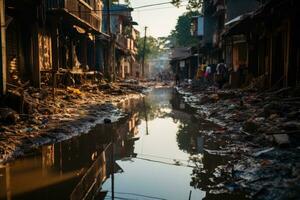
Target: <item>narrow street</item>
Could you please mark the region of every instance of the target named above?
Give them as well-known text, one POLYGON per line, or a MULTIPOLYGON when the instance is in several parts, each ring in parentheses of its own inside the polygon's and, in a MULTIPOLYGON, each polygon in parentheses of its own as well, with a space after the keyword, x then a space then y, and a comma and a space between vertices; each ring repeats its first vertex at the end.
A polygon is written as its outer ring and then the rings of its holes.
POLYGON ((0 0, 0 200, 233 200, 300 200, 300 7, 300 0, 47 0, 0 0))
MULTIPOLYGON (((4 166, 1 170, 1 199, 39 199, 47 197, 46 199, 67 199, 81 187, 82 179, 89 173, 87 169, 97 161, 104 171, 110 171, 110 165, 111 151, 109 145, 111 141, 110 134, 115 134, 114 151, 114 159, 116 159, 113 189, 115 198, 134 199, 190 199, 199 199, 204 198, 213 199, 215 194, 208 194, 204 187, 209 181, 211 172, 219 165, 224 164, 228 161, 227 157, 208 153, 205 149, 214 149, 218 145, 207 141, 199 132, 204 131, 215 130, 218 126, 206 121, 197 124, 193 112, 173 88, 153 89, 144 99, 128 101, 121 106, 126 112, 130 113, 130 117, 111 125, 100 125, 91 130, 89 134, 80 136, 54 145, 43 146, 32 155, 15 161, 4 166), (200 183, 197 179, 197 172, 200 169, 207 172, 200 183), (97 155, 101 155, 104 150, 106 159, 101 160, 95 159, 97 155)), ((108 178, 102 187, 95 189, 108 192, 105 199, 111 199, 112 193, 111 174, 109 175, 99 175, 104 179, 108 178)), ((224 197, 239 199, 244 199, 243 193, 233 193, 229 195, 225 194, 224 197)), ((93 179, 87 179, 85 183, 92 185, 93 179)))
MULTIPOLYGON (((115 175, 114 185, 115 197, 119 197, 131 199, 188 199, 191 192, 191 199, 200 199, 206 196, 204 191, 194 188, 194 183, 192 183, 193 171, 195 165, 192 161, 193 156, 198 158, 204 160, 204 138, 198 134, 200 129, 210 126, 209 129, 214 127, 212 124, 204 123, 200 126, 196 124, 191 111, 186 108, 184 103, 172 87, 167 89, 156 89, 149 94, 145 99, 145 110, 139 110, 141 123, 137 126, 139 133, 139 139, 135 142, 132 153, 129 158, 121 158, 117 162, 122 171, 115 175), (144 117, 147 113, 147 118, 144 117)), ((104 185, 103 190, 109 191, 106 199, 110 199, 112 195, 111 191, 111 178, 104 185)), ((212 156, 210 162, 214 163, 218 158, 212 156)), ((208 166, 204 166, 205 171, 208 166)))

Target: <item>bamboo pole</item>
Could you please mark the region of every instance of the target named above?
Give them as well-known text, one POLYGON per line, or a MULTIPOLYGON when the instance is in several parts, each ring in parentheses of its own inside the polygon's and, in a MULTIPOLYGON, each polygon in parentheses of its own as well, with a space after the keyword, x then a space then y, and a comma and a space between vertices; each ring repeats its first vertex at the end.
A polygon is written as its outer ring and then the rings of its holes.
POLYGON ((6 89, 7 73, 6 74, 7 69, 6 48, 6 36, 5 17, 5 0, 0 0, 0 22, 1 26, 0 37, 0 42, 1 46, 0 51, 0 94, 4 94, 3 95, 6 93, 6 89))

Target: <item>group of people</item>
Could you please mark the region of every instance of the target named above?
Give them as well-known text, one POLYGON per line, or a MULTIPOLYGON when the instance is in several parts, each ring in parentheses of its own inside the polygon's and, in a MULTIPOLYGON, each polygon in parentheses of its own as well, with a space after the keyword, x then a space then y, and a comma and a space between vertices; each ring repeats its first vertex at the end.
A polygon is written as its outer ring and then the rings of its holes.
POLYGON ((172 80, 172 74, 168 71, 164 71, 157 73, 157 75, 155 77, 155 79, 161 81, 161 82, 166 81, 172 80))
POLYGON ((196 78, 200 83, 201 84, 211 85, 215 83, 216 83, 219 89, 222 89, 224 85, 228 80, 228 69, 223 59, 222 58, 215 68, 213 65, 209 65, 204 62, 200 65, 197 71, 196 78))

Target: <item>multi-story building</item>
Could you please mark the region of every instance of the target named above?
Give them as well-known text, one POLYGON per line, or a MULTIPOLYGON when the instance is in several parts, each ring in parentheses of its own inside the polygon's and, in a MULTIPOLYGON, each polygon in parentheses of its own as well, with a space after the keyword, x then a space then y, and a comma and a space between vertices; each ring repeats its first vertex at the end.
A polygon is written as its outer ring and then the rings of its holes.
POLYGON ((293 86, 298 85, 300 81, 299 77, 300 71, 299 62, 299 38, 295 35, 299 35, 299 20, 296 13, 300 10, 299 2, 290 0, 268 0, 266 1, 254 1, 246 6, 244 5, 245 12, 239 12, 240 15, 225 24, 226 28, 223 34, 223 39, 226 43, 226 49, 227 61, 233 69, 234 78, 233 85, 247 84, 253 78, 260 80, 260 86, 269 88, 274 87, 293 86))
POLYGON ((126 74, 130 74, 133 62, 137 53, 136 36, 137 32, 133 27, 134 23, 132 22, 131 13, 132 9, 126 5, 111 3, 110 12, 111 10, 111 35, 107 34, 107 14, 105 5, 108 1, 100 0, 44 0, 40 1, 28 0, 20 0, 6 1, 0 0, 1 22, 1 57, 0 61, 1 67, 1 94, 4 94, 7 89, 29 86, 41 87, 45 85, 56 87, 71 84, 81 84, 85 74, 96 75, 100 72, 104 73, 108 65, 108 56, 111 56, 109 50, 112 43, 115 48, 113 53, 116 63, 120 63, 114 71, 110 70, 111 73, 119 72, 120 77, 124 78, 126 74), (66 82, 65 75, 67 74, 73 76, 72 80, 66 82))
POLYGON ((211 64, 213 63, 217 63, 222 56, 221 43, 220 36, 221 38, 221 33, 224 27, 225 15, 225 0, 204 0, 203 5, 202 11, 204 18, 204 33, 202 46, 202 50, 204 53, 204 60, 209 63, 211 64))
POLYGON ((104 67, 104 51, 98 49, 105 48, 97 43, 107 44, 108 36, 102 33, 102 11, 103 7, 102 0, 95 0, 91 1, 85 0, 56 0, 30 1, 19 0, 17 1, 5 1, 5 5, 1 0, 1 20, 5 28, 1 28, 1 51, 1 67, 2 71, 1 76, 1 86, 6 84, 8 89, 22 87, 29 85, 40 87, 44 85, 52 85, 55 87, 59 85, 60 76, 63 76, 67 72, 76 76, 81 76, 84 72, 91 71, 101 71, 101 66, 104 67), (59 81, 55 84, 56 80, 59 81))
MULTIPOLYGON (((209 64, 217 64, 222 59, 224 59, 231 72, 230 83, 233 86, 237 86, 246 80, 246 77, 242 74, 247 73, 248 67, 247 63, 250 60, 249 55, 250 46, 249 45, 249 35, 241 34, 229 34, 227 30, 232 30, 238 23, 248 17, 262 5, 262 1, 252 0, 246 0, 242 1, 236 0, 205 0, 203 5, 204 23, 204 36, 201 50, 204 55, 204 60, 209 64)), ((249 24, 245 26, 251 26, 249 24)))
POLYGON ((222 57, 227 65, 231 70, 230 82, 231 86, 236 87, 245 82, 246 77, 245 76, 248 70, 247 63, 249 59, 249 55, 248 51, 249 51, 248 39, 246 35, 240 34, 235 35, 230 37, 225 37, 227 30, 234 26, 242 20, 246 18, 257 9, 261 6, 260 2, 256 0, 247 0, 243 1, 233 0, 227 0, 225 6, 226 6, 226 10, 224 28, 221 34, 222 38, 220 38, 222 42, 222 48, 223 52, 222 57))
MULTIPOLYGON (((138 31, 132 27, 138 23, 133 22, 131 14, 133 10, 132 8, 125 4, 115 3, 111 3, 111 25, 110 30, 111 28, 111 34, 114 39, 113 42, 114 42, 113 59, 114 60, 113 64, 113 68, 112 70, 114 75, 118 78, 124 79, 125 78, 132 74, 132 70, 134 61, 137 54, 137 44, 136 42, 138 31)), ((106 23, 106 17, 104 17, 106 23)), ((106 26, 105 29, 107 32, 106 26)))
POLYGON ((103 71, 105 63, 104 58, 105 46, 109 37, 102 32, 102 15, 103 5, 102 0, 73 0, 69 1, 65 0, 51 0, 46 2, 47 16, 49 20, 49 24, 52 28, 52 50, 53 61, 56 62, 53 66, 58 68, 60 74, 66 70, 76 75, 89 71, 103 71), (56 39, 54 35, 56 34, 56 39))

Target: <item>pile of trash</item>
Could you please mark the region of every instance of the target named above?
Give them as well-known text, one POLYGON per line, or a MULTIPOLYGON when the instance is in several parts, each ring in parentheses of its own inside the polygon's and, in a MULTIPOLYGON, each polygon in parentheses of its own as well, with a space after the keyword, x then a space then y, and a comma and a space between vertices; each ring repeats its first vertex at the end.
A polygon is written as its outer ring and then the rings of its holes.
POLYGON ((85 84, 79 87, 68 87, 61 89, 55 89, 48 87, 41 89, 30 87, 24 89, 21 94, 19 91, 10 91, 10 94, 3 98, 0 107, 0 163, 4 162, 29 152, 41 145, 52 143, 68 139, 82 133, 87 133, 91 128, 97 124, 104 123, 107 121, 114 122, 125 116, 125 113, 118 109, 116 105, 124 100, 132 98, 139 98, 144 87, 133 85, 103 83, 101 84, 85 84))
POLYGON ((200 133, 205 135, 212 141, 216 141, 221 139, 227 141, 222 145, 216 150, 207 150, 207 153, 213 154, 214 153, 221 155, 230 157, 230 161, 223 165, 218 167, 211 174, 212 186, 212 193, 226 193, 238 190, 244 191, 248 194, 250 198, 259 199, 295 199, 300 198, 299 190, 300 186, 300 117, 300 92, 299 88, 286 88, 270 91, 259 92, 248 90, 220 90, 212 87, 202 91, 196 91, 191 88, 177 88, 177 90, 183 97, 186 103, 195 109, 198 117, 211 121, 222 127, 220 130, 206 133, 200 133), (213 181, 220 170, 226 179, 221 182, 213 181))

